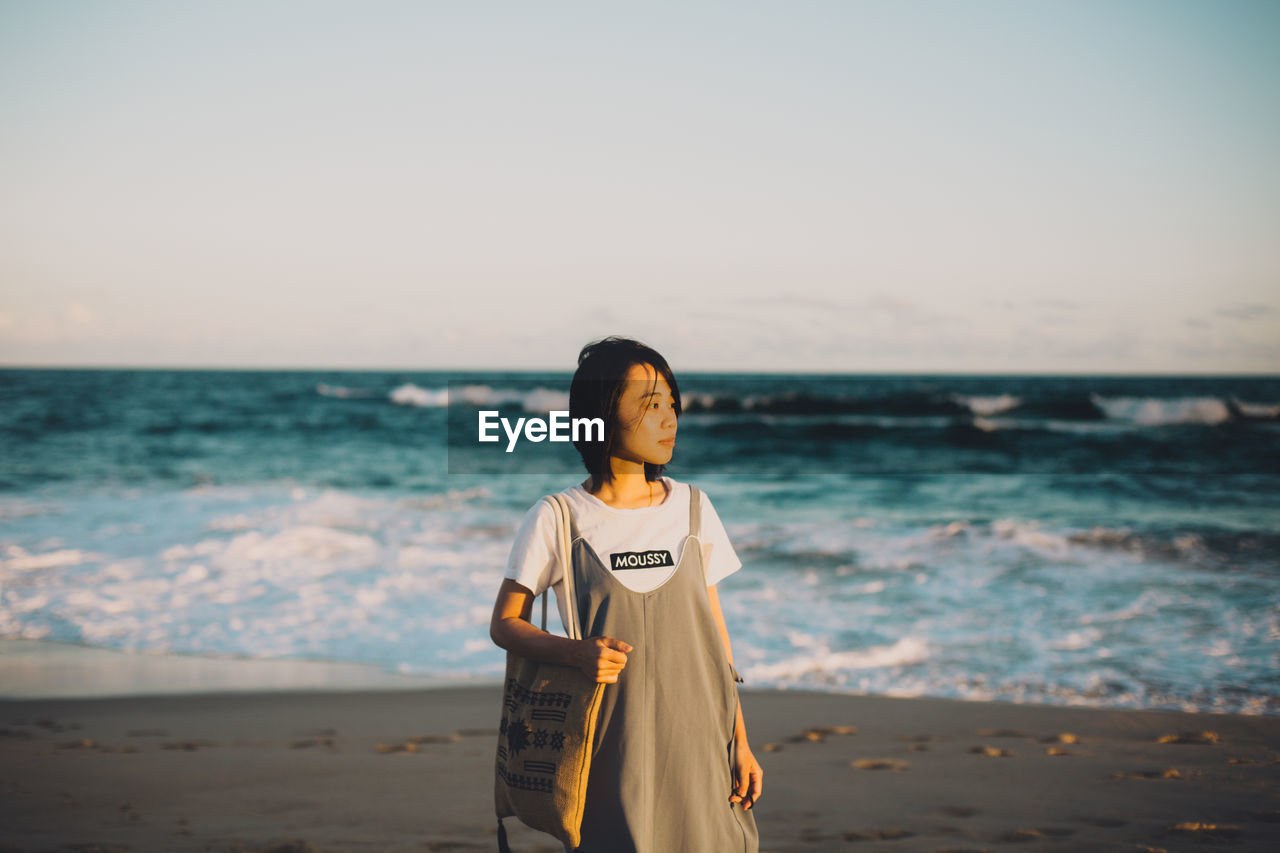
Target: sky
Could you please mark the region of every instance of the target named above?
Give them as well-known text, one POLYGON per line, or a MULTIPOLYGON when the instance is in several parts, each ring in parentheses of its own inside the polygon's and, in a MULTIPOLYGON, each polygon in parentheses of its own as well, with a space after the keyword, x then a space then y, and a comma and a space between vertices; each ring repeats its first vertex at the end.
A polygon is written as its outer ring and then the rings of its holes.
POLYGON ((1128 0, 1040 2, 422 2, 9 2, 0 6, 0 365, 369 369, 573 369, 582 344, 612 333, 636 337, 659 349, 676 370, 849 372, 1280 374, 1280 2, 1128 0))

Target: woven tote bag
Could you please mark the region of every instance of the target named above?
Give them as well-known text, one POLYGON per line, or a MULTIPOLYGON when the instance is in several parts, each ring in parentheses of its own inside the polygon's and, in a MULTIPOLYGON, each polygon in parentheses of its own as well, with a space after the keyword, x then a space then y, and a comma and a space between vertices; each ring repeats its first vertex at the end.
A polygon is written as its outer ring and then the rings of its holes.
MULTIPOLYGON (((496 761, 495 798, 500 853, 510 853, 502 819, 514 816, 529 827, 552 835, 574 850, 579 844, 594 735, 605 683, 597 682, 575 667, 530 660, 508 651, 496 761)), ((581 639, 569 536, 569 509, 561 495, 546 496, 556 511, 568 622, 566 633, 572 639, 581 639)), ((542 595, 542 630, 546 630, 548 588, 542 595)))

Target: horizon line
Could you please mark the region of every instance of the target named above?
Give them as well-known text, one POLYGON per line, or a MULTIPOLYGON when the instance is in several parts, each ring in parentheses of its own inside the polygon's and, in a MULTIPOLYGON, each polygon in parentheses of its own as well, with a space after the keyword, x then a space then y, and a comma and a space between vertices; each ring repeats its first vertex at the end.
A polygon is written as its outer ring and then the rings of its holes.
MULTIPOLYGON (((855 370, 737 370, 682 368, 678 374, 776 377, 813 376, 867 377, 884 376, 900 377, 915 376, 987 377, 1043 377, 1182 378, 1221 378, 1280 379, 1280 372, 1205 372, 1025 371, 887 370, 877 371, 855 370)), ((406 367, 279 366, 139 365, 115 364, 76 365, 0 364, 0 371, 34 370, 45 371, 90 371, 94 370, 220 372, 373 373, 559 373, 571 376, 574 370, 565 368, 495 367, 406 367)))

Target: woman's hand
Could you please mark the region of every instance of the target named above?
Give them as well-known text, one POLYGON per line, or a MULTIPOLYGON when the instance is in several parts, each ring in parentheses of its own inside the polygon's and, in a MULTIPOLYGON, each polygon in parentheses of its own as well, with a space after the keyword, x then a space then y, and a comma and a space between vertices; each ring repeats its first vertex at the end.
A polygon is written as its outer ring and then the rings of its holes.
POLYGON ((733 778, 734 790, 728 802, 742 802, 745 809, 750 809, 759 798, 762 790, 763 769, 744 739, 735 744, 735 759, 733 767, 733 778))
POLYGON ((578 645, 575 650, 574 664, 588 676, 597 682, 616 683, 619 675, 627 664, 627 653, 633 651, 633 647, 628 643, 609 637, 594 637, 577 641, 578 645))

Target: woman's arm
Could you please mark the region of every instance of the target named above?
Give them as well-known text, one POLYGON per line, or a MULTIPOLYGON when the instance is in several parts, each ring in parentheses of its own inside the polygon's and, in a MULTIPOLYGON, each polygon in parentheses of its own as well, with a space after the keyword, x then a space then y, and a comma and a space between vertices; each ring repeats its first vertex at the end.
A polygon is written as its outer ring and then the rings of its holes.
POLYGON ((618 674, 625 666, 630 645, 612 638, 604 637, 575 640, 551 634, 533 626, 529 620, 535 595, 531 590, 509 578, 503 580, 495 604, 490 627, 490 637, 498 646, 532 660, 576 667, 599 682, 616 683, 618 674))
MULTIPOLYGON (((736 764, 734 768, 734 789, 729 799, 730 802, 742 802, 747 809, 751 808, 759 798, 762 791, 762 783, 763 771, 749 747, 741 705, 739 701, 734 735, 736 764)), ((717 587, 709 586, 707 591, 711 609, 721 635, 729 662, 733 663, 731 643, 719 601, 717 587)))

